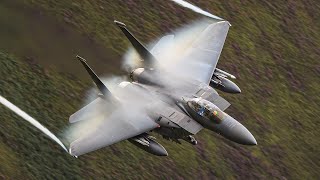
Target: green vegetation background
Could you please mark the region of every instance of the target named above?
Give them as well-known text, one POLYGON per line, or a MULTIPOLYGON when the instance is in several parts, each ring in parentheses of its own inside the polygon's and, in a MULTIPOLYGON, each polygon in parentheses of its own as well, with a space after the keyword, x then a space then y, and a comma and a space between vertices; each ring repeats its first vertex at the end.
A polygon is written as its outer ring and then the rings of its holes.
MULTIPOLYGON (((195 4, 230 21, 232 25, 222 54, 218 66, 238 76, 237 81, 243 92, 237 96, 220 93, 233 104, 228 111, 249 129, 257 139, 258 145, 254 147, 241 146, 230 142, 209 131, 204 130, 196 136, 199 142, 198 146, 192 146, 186 143, 178 144, 159 139, 169 152, 169 157, 161 158, 150 155, 136 148, 128 142, 122 142, 107 148, 82 156, 77 159, 73 158, 35 129, 5 108, 0 106, 0 179, 87 179, 91 177, 123 179, 160 178, 210 179, 214 178, 233 179, 256 178, 299 179, 316 179, 320 177, 319 113, 320 93, 320 5, 316 0, 290 1, 214 1, 198 0, 195 4)), ((16 3, 25 8, 32 8, 58 20, 63 25, 70 26, 73 30, 86 35, 93 40, 102 44, 112 55, 120 58, 130 44, 113 23, 114 18, 125 22, 144 43, 200 17, 194 13, 178 6, 169 1, 155 0, 124 1, 54 0, 23 0, 16 3)), ((7 98, 41 122, 57 134, 61 133, 68 122, 68 117, 84 104, 82 100, 91 84, 88 80, 84 81, 73 75, 41 66, 32 61, 24 61, 21 55, 3 51, 0 55, 0 94, 7 98)), ((115 68, 109 70, 119 73, 115 68)), ((109 65, 115 64, 112 60, 109 65)), ((64 57, 69 59, 74 57, 64 57)))

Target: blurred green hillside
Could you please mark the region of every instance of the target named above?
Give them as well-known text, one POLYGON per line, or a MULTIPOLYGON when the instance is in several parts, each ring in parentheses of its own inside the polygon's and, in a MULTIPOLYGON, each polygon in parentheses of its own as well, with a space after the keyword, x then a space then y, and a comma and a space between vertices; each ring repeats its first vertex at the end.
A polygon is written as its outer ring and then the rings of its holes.
MULTIPOLYGON (((77 159, 70 156, 30 125, 4 107, 0 105, 0 179, 86 179, 90 178, 135 179, 149 178, 166 179, 284 179, 318 179, 320 175, 320 142, 319 119, 320 95, 320 3, 315 0, 293 1, 233 1, 229 0, 219 1, 197 0, 195 4, 231 22, 232 26, 219 61, 218 67, 237 76, 236 82, 242 90, 241 95, 220 94, 233 104, 227 111, 249 129, 259 142, 254 148, 236 144, 224 139, 212 132, 205 130, 197 134, 198 146, 192 146, 186 143, 178 144, 158 138, 168 151, 169 156, 164 158, 156 157, 148 154, 127 142, 122 142, 89 154, 81 156, 77 159)), ((93 68, 98 68, 101 62, 105 63, 106 71, 118 73, 119 65, 115 59, 120 58, 130 44, 113 23, 114 18, 126 23, 139 39, 146 43, 164 34, 169 33, 184 24, 200 18, 200 16, 169 1, 156 0, 122 1, 100 0, 22 0, 5 0, 0 3, 0 8, 9 7, 34 11, 48 18, 48 22, 57 22, 57 26, 65 26, 75 32, 74 39, 89 38, 96 46, 88 46, 88 58, 100 58, 93 63, 93 68), (105 48, 107 57, 97 56, 90 52, 94 47, 105 48)), ((50 53, 50 43, 47 47, 37 44, 29 48, 37 51, 19 51, 21 44, 17 41, 7 49, 3 44, 0 50, 0 94, 34 117, 57 134, 61 134, 68 123, 68 117, 82 106, 87 91, 92 85, 88 77, 82 78, 78 77, 78 72, 68 73, 71 68, 82 68, 71 59, 85 47, 79 44, 79 49, 62 55, 59 62, 65 62, 65 65, 52 68, 41 62, 46 61, 40 50, 50 53), (26 53, 32 56, 35 60, 26 57, 26 53)), ((72 44, 64 45, 64 39, 51 38, 52 43, 71 48, 72 44)), ((12 43, 7 36, 4 42, 12 43)), ((80 39, 77 44, 87 42, 80 39)), ((7 14, 0 12, 2 18, 7 14)), ((63 51, 56 47, 56 52, 63 51)), ((17 23, 13 20, 6 23, 17 23)))

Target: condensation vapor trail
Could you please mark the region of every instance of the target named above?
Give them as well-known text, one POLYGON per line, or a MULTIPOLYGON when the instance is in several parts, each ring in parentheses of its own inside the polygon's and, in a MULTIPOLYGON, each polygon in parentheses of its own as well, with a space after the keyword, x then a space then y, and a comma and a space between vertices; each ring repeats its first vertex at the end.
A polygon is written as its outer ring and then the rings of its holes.
POLYGON ((45 127, 38 122, 38 121, 33 118, 16 106, 10 102, 6 99, 1 96, 0 97, 0 103, 1 103, 8 108, 27 121, 44 133, 53 140, 57 143, 67 152, 69 151, 67 149, 59 139, 45 127))
POLYGON ((208 17, 209 17, 219 20, 223 20, 223 19, 208 12, 203 10, 200 8, 190 3, 183 0, 170 0, 182 6, 190 9, 194 11, 195 12, 199 13, 208 17))

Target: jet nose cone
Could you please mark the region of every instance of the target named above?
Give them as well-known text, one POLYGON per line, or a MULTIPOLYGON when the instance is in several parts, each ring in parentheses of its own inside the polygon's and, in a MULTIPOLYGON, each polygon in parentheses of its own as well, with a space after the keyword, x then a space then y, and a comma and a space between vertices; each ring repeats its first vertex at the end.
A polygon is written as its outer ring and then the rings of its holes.
POLYGON ((257 145, 257 142, 253 135, 241 124, 240 123, 234 127, 230 132, 230 136, 235 142, 246 145, 257 145))
POLYGON ((221 135, 231 140, 240 144, 247 145, 257 145, 257 142, 253 135, 247 130, 247 128, 237 121, 230 116, 228 116, 228 117, 223 124, 223 125, 221 129, 221 135))
POLYGON ((234 92, 235 93, 241 93, 241 89, 237 86, 236 87, 235 86, 233 90, 234 92))

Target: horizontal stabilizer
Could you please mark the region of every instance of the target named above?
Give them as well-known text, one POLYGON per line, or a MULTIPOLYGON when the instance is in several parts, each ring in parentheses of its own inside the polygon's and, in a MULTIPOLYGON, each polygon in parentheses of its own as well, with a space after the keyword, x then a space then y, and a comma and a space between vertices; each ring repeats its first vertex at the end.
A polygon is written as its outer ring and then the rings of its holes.
POLYGON ((116 23, 116 24, 121 30, 131 43, 144 61, 146 67, 151 67, 156 63, 156 59, 153 55, 138 39, 133 36, 131 32, 127 29, 125 24, 121 22, 115 20, 114 22, 116 23))

